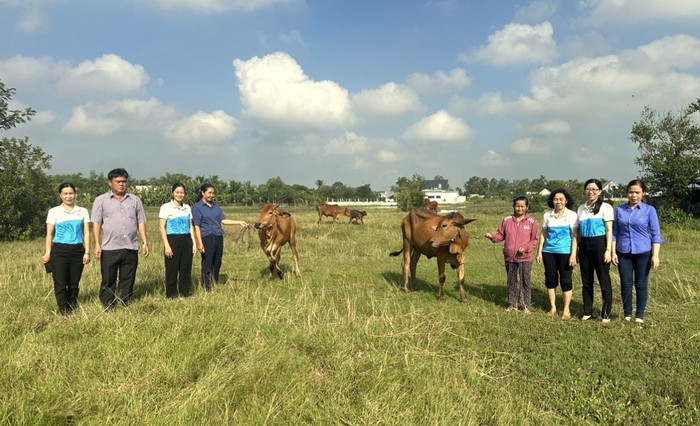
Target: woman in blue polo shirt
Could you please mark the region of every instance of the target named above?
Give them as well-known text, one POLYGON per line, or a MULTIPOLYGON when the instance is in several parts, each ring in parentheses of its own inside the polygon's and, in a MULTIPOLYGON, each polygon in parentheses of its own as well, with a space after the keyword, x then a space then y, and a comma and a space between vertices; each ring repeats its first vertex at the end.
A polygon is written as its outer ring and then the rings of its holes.
POLYGON ((629 182, 627 186, 628 203, 618 206, 615 210, 615 220, 613 226, 612 263, 618 266, 621 284, 621 291, 625 321, 631 321, 632 311, 632 294, 633 286, 636 293, 636 302, 635 323, 642 325, 648 297, 648 281, 650 270, 658 268, 660 246, 663 242, 661 237, 659 221, 655 208, 642 202, 647 189, 646 185, 643 181, 635 179, 629 182))
POLYGON ((213 284, 218 282, 220 269, 222 264, 223 248, 223 230, 222 225, 240 225, 244 227, 249 226, 246 222, 226 219, 218 204, 214 202, 216 191, 213 185, 206 183, 201 186, 197 201, 192 209, 197 247, 201 254, 202 260, 202 286, 206 292, 211 292, 213 284))
POLYGON ((543 219, 542 231, 539 242, 539 253, 537 257, 538 264, 544 263, 545 277, 545 285, 547 289, 550 306, 547 316, 557 316, 555 288, 560 284, 563 298, 563 306, 562 319, 567 320, 571 319, 570 306, 573 293, 572 276, 573 268, 576 264, 577 250, 578 218, 577 213, 571 210, 575 203, 566 189, 556 189, 550 193, 547 203, 551 210, 545 211, 543 219))
POLYGON ((55 295, 60 313, 64 315, 72 313, 76 309, 79 290, 79 284, 84 266, 90 262, 89 252, 90 248, 89 229, 90 218, 88 212, 85 208, 75 205, 76 192, 73 183, 65 183, 59 184, 58 191, 62 204, 50 209, 47 216, 46 225, 45 254, 40 258, 42 262, 47 265, 47 270, 52 271, 55 295))
POLYGON ((588 179, 584 185, 585 194, 587 201, 579 207, 577 213, 579 221, 579 234, 578 255, 582 281, 583 307, 583 313, 582 320, 588 320, 593 317, 594 281, 594 272, 597 277, 600 285, 602 301, 601 316, 604 323, 610 323, 613 297, 609 270, 612 257, 612 225, 614 218, 613 207, 601 199, 602 182, 597 179, 588 179))
POLYGON ((165 276, 165 292, 167 298, 186 297, 190 294, 193 255, 196 251, 194 228, 192 224, 192 214, 190 206, 183 202, 186 194, 184 185, 180 183, 174 183, 171 190, 172 194, 171 201, 162 205, 159 214, 159 229, 164 248, 165 276))

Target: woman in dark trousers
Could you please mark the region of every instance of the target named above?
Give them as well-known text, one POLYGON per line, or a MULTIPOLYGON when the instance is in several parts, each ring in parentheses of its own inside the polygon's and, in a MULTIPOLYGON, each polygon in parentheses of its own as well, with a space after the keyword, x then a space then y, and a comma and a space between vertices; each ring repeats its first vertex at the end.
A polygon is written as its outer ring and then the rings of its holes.
POLYGON ((192 223, 192 214, 190 206, 183 202, 186 194, 184 185, 176 182, 172 187, 172 200, 162 205, 159 214, 159 229, 164 248, 165 276, 165 290, 167 298, 187 297, 190 293, 193 256, 196 250, 194 227, 192 223))
POLYGON ((250 226, 244 221, 226 219, 218 204, 214 202, 216 191, 212 184, 203 184, 200 188, 198 199, 192 209, 197 247, 201 254, 202 260, 202 286, 206 292, 210 292, 214 283, 218 283, 220 269, 222 264, 223 248, 223 230, 222 225, 240 225, 244 227, 250 226))
POLYGON ((64 315, 72 313, 76 309, 79 290, 79 284, 84 266, 90 262, 89 252, 90 248, 89 227, 90 219, 87 209, 75 205, 76 191, 74 185, 67 182, 59 185, 58 190, 62 204, 50 209, 47 216, 46 227, 45 252, 41 259, 53 276, 55 296, 60 313, 64 315))
POLYGON ((636 179, 629 182, 627 186, 628 202, 619 206, 615 210, 615 221, 613 227, 613 254, 612 263, 618 266, 621 285, 621 293, 625 321, 631 321, 632 315, 632 296, 633 288, 636 293, 636 299, 635 322, 639 325, 643 324, 645 310, 648 298, 648 279, 651 268, 655 270, 659 267, 659 256, 660 246, 663 242, 661 236, 659 220, 655 208, 642 202, 647 191, 646 183, 636 179))
POLYGON ((610 275, 610 265, 612 257, 612 226, 614 218, 613 208, 600 197, 602 189, 602 182, 597 179, 588 179, 584 185, 585 196, 587 201, 578 208, 579 232, 578 254, 582 283, 582 290, 584 309, 582 320, 588 320, 593 317, 594 281, 594 272, 597 277, 600 285, 602 300, 601 316, 603 323, 610 323, 611 317, 612 303, 613 299, 610 275))

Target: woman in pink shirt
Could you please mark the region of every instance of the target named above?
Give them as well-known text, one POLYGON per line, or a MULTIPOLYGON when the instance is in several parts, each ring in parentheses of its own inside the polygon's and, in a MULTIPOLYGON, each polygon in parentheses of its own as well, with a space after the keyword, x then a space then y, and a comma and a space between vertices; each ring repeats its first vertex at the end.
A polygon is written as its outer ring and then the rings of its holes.
POLYGON ((505 310, 510 312, 522 308, 525 314, 530 314, 531 296, 531 270, 534 249, 538 244, 538 227, 536 222, 527 212, 529 208, 529 199, 524 196, 517 196, 513 202, 513 215, 504 218, 495 234, 488 233, 484 235, 494 243, 505 241, 503 252, 507 277, 509 307, 505 310), (518 275, 522 289, 518 296, 518 275))

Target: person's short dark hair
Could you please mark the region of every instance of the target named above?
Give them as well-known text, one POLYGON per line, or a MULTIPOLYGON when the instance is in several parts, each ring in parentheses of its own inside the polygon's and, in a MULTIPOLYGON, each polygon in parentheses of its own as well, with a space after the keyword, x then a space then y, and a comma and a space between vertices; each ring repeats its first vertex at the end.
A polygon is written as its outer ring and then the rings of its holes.
POLYGON ((645 194, 648 192, 648 188, 646 184, 643 180, 639 179, 632 179, 627 185, 627 189, 628 191, 631 186, 639 186, 642 190, 643 194, 645 194))
POLYGON ((215 188, 212 184, 208 183, 205 183, 201 185, 199 191, 197 195, 197 200, 201 200, 202 198, 202 194, 211 188, 215 188))
POLYGON ((173 184, 171 188, 171 193, 175 191, 178 187, 182 187, 185 192, 186 192, 186 188, 185 188, 184 184, 180 183, 181 182, 177 182, 173 184))
MULTIPOLYGON (((603 187, 602 183, 599 179, 593 178, 587 180, 584 184, 583 188, 585 189, 590 183, 594 183, 599 191, 602 191, 603 187)), ((599 195, 597 200, 593 207, 592 212, 595 216, 600 210, 601 206, 603 202, 603 193, 599 194, 599 195)))
POLYGON ((58 187, 58 193, 60 194, 64 188, 69 188, 73 189, 74 193, 76 190, 74 184, 69 182, 62 182, 58 187))
POLYGON ((559 194, 563 194, 566 200, 565 207, 571 210, 573 210, 574 205, 574 201, 567 190, 562 188, 560 188, 552 191, 549 195, 547 200, 547 204, 549 208, 554 208, 553 200, 556 195, 559 194))
POLYGON ((111 180, 117 177, 122 177, 128 180, 129 176, 129 175, 127 171, 123 168, 116 168, 111 170, 110 170, 107 176, 108 180, 112 181, 111 180))
POLYGON ((529 200, 526 196, 522 195, 521 195, 516 197, 513 200, 513 206, 514 208, 518 200, 519 201, 525 201, 525 204, 528 208, 529 206, 529 200))

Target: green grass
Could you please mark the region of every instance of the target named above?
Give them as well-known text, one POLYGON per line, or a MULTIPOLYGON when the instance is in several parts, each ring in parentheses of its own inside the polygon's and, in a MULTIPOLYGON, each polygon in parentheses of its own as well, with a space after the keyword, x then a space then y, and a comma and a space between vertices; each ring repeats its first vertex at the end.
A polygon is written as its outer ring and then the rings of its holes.
MULTIPOLYGON (((697 424, 700 420, 700 323, 698 306, 700 259, 697 255, 700 233, 663 229, 662 268, 652 274, 645 329, 622 321, 617 272, 613 272, 615 298, 612 324, 548 318, 542 266, 533 265, 533 315, 504 313, 507 299, 501 247, 479 237, 497 226, 510 207, 484 203, 459 209, 478 220, 468 226, 473 241, 467 256, 467 304, 460 304, 455 272, 448 269, 447 302, 438 303, 436 261, 422 258, 418 265, 418 290, 406 295, 398 287, 402 280, 400 260, 387 254, 401 247, 400 212, 368 209, 365 225, 317 224, 313 210, 292 210, 297 221, 301 279, 293 276, 290 250, 283 250, 284 280, 267 279, 267 263, 255 237, 253 248, 234 241, 239 227, 227 228, 222 283, 209 295, 197 289, 191 298, 171 301, 164 299, 162 250, 156 228, 156 210, 149 212, 149 236, 153 256, 140 259, 135 297, 130 308, 103 313, 98 300, 99 264, 88 265, 83 276, 79 310, 68 319, 57 315, 51 280, 39 262, 44 241, 0 245, 0 360, 0 424, 347 424, 697 424)), ((256 210, 226 209, 227 217, 255 221, 256 210)), ((581 315, 580 278, 575 274, 573 314, 581 315)), ((196 255, 194 277, 199 282, 199 259, 196 255)), ((601 308, 598 293, 595 308, 601 308)))

